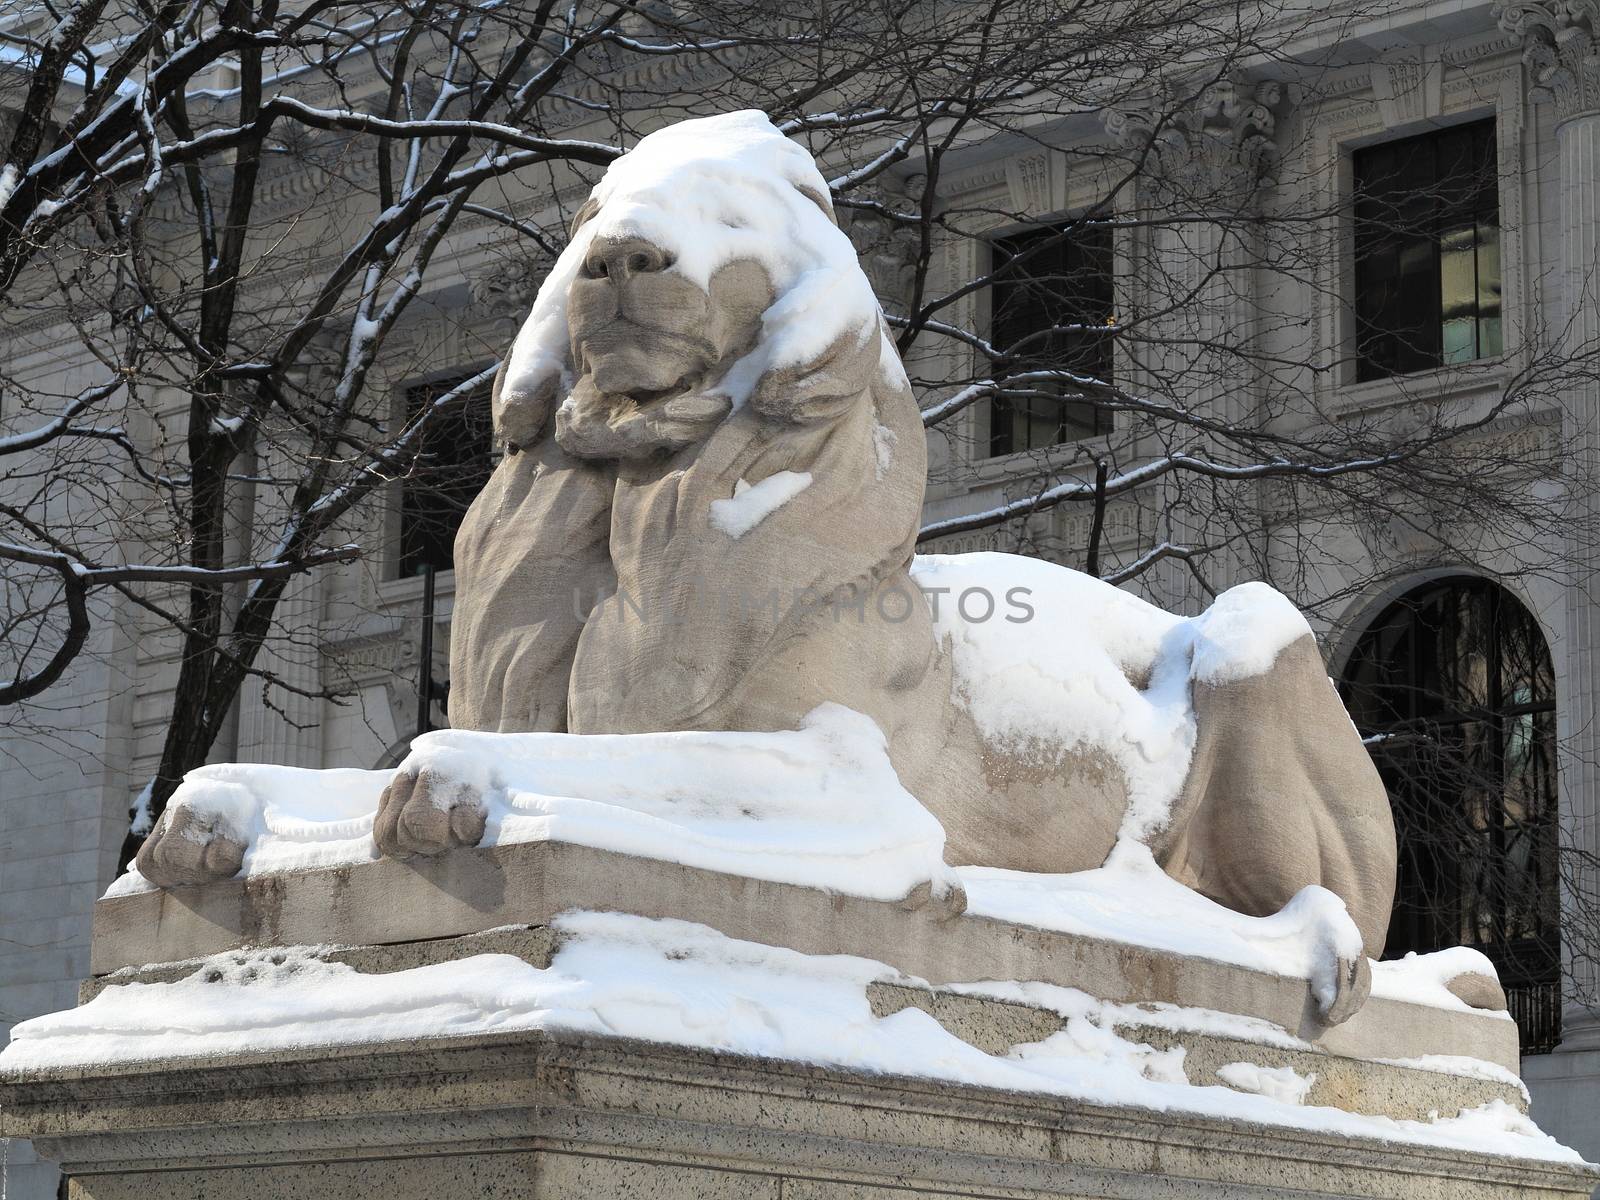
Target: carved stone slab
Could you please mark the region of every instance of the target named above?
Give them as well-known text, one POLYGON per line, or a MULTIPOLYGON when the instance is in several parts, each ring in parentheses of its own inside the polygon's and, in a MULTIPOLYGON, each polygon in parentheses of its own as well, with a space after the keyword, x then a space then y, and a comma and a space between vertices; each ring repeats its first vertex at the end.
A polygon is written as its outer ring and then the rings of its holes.
POLYGON ((392 944, 478 933, 513 924, 539 925, 572 908, 699 922, 734 938, 819 954, 849 954, 880 961, 932 984, 1025 979, 1065 986, 1117 1003, 1157 1002, 1264 1018, 1330 1054, 1363 1059, 1406 1059, 1435 1054, 1469 1056, 1518 1070, 1517 1028, 1502 1016, 1441 1009, 1374 997, 1348 1021, 1330 1028, 1321 1021, 1306 981, 1215 961, 973 916, 952 917, 930 906, 914 908, 718 873, 563 843, 533 842, 456 851, 436 857, 372 862, 115 897, 96 904, 91 970, 98 976, 123 968, 195 958, 243 946, 392 944))

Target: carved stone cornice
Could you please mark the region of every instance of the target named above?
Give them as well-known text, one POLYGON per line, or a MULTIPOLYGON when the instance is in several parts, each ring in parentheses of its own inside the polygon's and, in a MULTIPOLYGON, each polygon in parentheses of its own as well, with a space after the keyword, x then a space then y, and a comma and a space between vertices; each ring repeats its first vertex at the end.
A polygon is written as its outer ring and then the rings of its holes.
POLYGON ((1600 0, 1520 0, 1495 6, 1500 28, 1522 39, 1524 63, 1531 83, 1530 96, 1536 102, 1552 102, 1560 120, 1600 110, 1600 51, 1596 39, 1600 29, 1600 0))
POLYGON ((1210 84, 1193 96, 1141 110, 1112 110, 1105 115, 1106 132, 1125 149, 1135 153, 1151 152, 1150 175, 1160 199, 1234 207, 1248 200, 1260 184, 1274 177, 1281 154, 1274 134, 1285 90, 1280 82, 1270 80, 1254 84, 1225 80, 1210 84))

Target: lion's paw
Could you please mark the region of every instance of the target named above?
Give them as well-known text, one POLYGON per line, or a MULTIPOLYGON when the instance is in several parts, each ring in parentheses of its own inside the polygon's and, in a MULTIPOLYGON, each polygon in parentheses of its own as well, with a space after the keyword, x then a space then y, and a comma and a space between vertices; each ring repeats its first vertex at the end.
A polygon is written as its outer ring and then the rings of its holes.
POLYGON ((386 857, 401 858, 415 855, 434 856, 454 848, 475 846, 481 841, 488 816, 481 797, 473 787, 426 767, 416 774, 402 768, 380 795, 373 832, 378 851, 386 857))
POLYGON ((1481 1011, 1502 1012, 1507 1010, 1506 994, 1496 977, 1474 972, 1464 972, 1449 979, 1444 985, 1447 990, 1470 1007, 1481 1011))
POLYGON ((957 882, 947 885, 937 894, 931 881, 925 881, 915 886, 900 902, 901 907, 909 911, 928 910, 941 922, 955 918, 965 912, 967 905, 967 895, 963 886, 957 882))
POLYGON ((137 852, 135 863, 141 876, 158 887, 168 888, 206 883, 235 876, 242 866, 246 845, 215 815, 198 812, 184 803, 169 805, 137 852))
POLYGON ((1372 976, 1370 963, 1363 953, 1353 958, 1338 957, 1334 967, 1334 986, 1331 998, 1319 997, 1322 1020, 1330 1026, 1340 1024, 1352 1017, 1362 1008, 1371 994, 1372 976))

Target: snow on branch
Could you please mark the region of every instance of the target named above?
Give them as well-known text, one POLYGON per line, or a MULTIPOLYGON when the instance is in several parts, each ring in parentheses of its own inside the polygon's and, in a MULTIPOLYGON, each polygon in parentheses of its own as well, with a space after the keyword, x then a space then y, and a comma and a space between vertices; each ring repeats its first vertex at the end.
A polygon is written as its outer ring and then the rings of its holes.
POLYGON ((103 437, 113 436, 121 431, 76 429, 72 423, 77 416, 118 391, 125 383, 119 378, 83 390, 69 402, 55 418, 31 430, 0 438, 0 455, 11 455, 35 449, 59 437, 72 435, 103 437))
POLYGON ((1417 453, 1412 447, 1385 454, 1332 463, 1319 463, 1281 459, 1242 465, 1222 464, 1185 453, 1161 456, 1108 479, 1102 489, 1095 481, 1067 480, 1030 495, 977 512, 930 523, 919 531, 918 543, 983 528, 1071 501, 1095 498, 1097 494, 1108 498, 1140 487, 1173 472, 1186 472, 1220 480, 1245 481, 1279 478, 1325 479, 1349 474, 1370 472, 1398 464, 1417 453))

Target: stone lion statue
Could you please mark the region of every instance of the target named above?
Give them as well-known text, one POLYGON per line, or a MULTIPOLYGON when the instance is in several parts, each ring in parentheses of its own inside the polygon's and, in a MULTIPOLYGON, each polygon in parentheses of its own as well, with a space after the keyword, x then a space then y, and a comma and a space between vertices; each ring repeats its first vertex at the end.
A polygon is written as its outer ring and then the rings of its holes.
MULTIPOLYGON (((456 540, 450 720, 459 729, 581 733, 794 729, 819 703, 838 702, 877 721, 904 786, 944 823, 949 862, 1058 874, 1100 867, 1118 845, 1138 845, 1172 876, 1223 905, 1254 916, 1276 912, 1306 885, 1324 885, 1344 900, 1372 957, 1382 952, 1394 886, 1396 845, 1386 792, 1337 697, 1305 621, 1263 584, 1229 592, 1203 617, 1185 621, 1078 572, 1008 555, 915 558, 927 466, 921 415, 871 289, 810 156, 754 111, 681 123, 653 133, 613 165, 574 218, 571 241, 544 285, 495 383, 492 414, 506 454, 468 514, 456 540), (1043 583, 1030 623, 957 607, 974 590, 1010 595, 1013 581, 1043 583)), ((431 854, 478 841, 485 827, 480 799, 457 784, 402 768, 381 799, 374 836, 385 854, 431 854)), ((1332 1019, 1359 1007, 1368 986, 1364 956, 1343 961, 1332 1019)))
MULTIPOLYGON (((614 165, 575 218, 571 242, 546 283, 495 384, 494 417, 507 454, 457 536, 450 717, 458 728, 585 733, 793 729, 814 706, 831 700, 871 716, 885 732, 902 783, 944 822, 951 862, 1068 873, 1100 866, 1129 825, 1142 769, 1110 736, 1086 737, 1045 725, 1007 738, 984 720, 947 627, 963 617, 933 612, 928 577, 966 577, 956 559, 920 568, 912 555, 923 503, 927 458, 920 414, 874 298, 811 157, 756 113, 739 113, 663 128, 614 165)), ((1193 727, 1163 803, 1131 830, 1171 875, 1224 905, 1254 915, 1275 912, 1306 884, 1322 884, 1345 900, 1373 957, 1382 951, 1393 894, 1396 844, 1385 790, 1328 680, 1311 633, 1295 614, 1290 638, 1255 672, 1196 672, 1166 636, 1119 653, 1090 646, 1080 665, 1107 673, 1108 709, 1151 691, 1165 655, 1178 657, 1193 727)), ((471 795, 441 805, 427 778, 401 773, 384 797, 376 836, 389 853, 433 853, 479 836, 471 795)), ((1140 601, 1077 575, 1086 614, 1140 601)))

